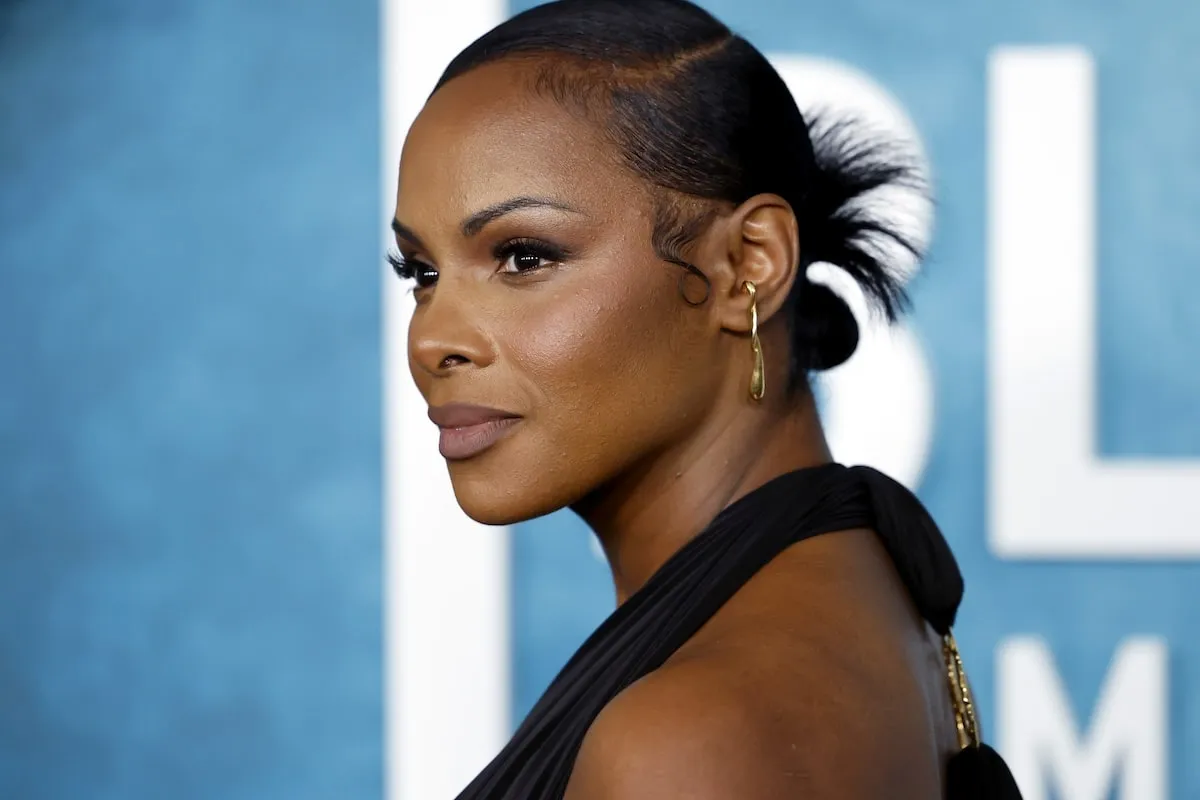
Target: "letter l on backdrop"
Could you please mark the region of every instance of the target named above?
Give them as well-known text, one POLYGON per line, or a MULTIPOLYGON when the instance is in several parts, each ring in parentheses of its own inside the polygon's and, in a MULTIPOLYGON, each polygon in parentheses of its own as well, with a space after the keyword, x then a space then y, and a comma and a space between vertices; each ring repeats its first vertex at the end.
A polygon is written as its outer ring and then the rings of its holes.
POLYGON ((989 544, 995 555, 1008 558, 1200 558, 1200 527, 1195 520, 1195 503, 1200 494, 1200 462, 1101 458, 1096 454, 1096 224, 1095 67, 1089 54, 1080 47, 998 47, 991 56, 989 82, 989 429, 989 544))

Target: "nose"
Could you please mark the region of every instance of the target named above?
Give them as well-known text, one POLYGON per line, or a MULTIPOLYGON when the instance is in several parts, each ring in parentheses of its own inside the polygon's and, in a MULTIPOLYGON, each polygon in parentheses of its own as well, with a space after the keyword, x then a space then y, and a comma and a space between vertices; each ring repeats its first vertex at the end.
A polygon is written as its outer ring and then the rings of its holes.
POLYGON ((457 292, 448 284, 439 283, 429 299, 418 305, 409 326, 409 360, 414 373, 418 370, 432 377, 445 377, 457 371, 488 366, 494 359, 494 352, 481 326, 479 316, 472 313, 471 305, 461 291, 457 292))

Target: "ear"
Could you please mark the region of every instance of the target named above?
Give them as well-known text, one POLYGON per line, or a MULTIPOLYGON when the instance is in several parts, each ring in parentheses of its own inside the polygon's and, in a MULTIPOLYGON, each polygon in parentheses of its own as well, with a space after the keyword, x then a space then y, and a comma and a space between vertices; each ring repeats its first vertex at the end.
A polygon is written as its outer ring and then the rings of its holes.
POLYGON ((766 322, 781 308, 797 277, 799 258, 799 239, 796 215, 788 202, 778 195, 760 194, 749 199, 736 208, 728 220, 726 241, 728 270, 722 270, 720 285, 713 285, 713 294, 718 304, 717 311, 722 328, 747 333, 750 327, 750 296, 743 287, 746 280, 755 283, 758 316, 760 325, 766 322))

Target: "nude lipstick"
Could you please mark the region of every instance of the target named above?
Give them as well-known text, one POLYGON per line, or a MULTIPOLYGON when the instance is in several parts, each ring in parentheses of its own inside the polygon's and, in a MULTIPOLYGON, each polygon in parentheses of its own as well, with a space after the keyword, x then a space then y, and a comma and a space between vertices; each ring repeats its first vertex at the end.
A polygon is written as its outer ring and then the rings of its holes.
POLYGON ((451 461, 468 459, 481 454, 506 435, 522 419, 519 415, 489 407, 457 403, 429 408, 428 417, 440 428, 439 449, 442 456, 451 461))

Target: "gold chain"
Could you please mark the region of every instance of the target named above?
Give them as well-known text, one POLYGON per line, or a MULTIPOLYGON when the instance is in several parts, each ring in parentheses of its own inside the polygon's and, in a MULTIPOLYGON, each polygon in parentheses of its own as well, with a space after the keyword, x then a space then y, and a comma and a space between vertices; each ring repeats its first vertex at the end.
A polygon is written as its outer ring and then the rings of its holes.
POLYGON ((960 750, 981 744, 975 709, 964 667, 953 634, 948 632, 943 638, 943 654, 946 667, 951 700, 954 713, 960 750))

